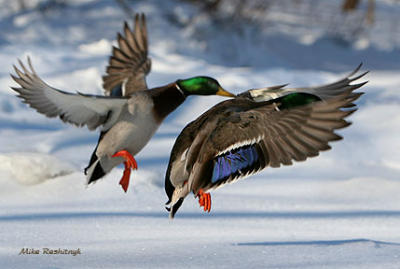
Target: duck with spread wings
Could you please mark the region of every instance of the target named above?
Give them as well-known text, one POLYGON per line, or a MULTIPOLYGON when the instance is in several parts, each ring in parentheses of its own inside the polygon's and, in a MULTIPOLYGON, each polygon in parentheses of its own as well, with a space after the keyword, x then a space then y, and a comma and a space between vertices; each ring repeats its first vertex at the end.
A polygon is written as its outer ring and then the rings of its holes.
POLYGON ((19 60, 20 68, 14 67, 16 75, 10 75, 21 87, 12 87, 24 102, 41 113, 49 117, 59 117, 62 121, 70 123, 80 127, 86 125, 90 131, 100 127, 100 136, 96 147, 85 170, 88 184, 100 179, 118 165, 124 162, 125 168, 120 183, 125 192, 127 192, 131 170, 138 168, 134 157, 148 142, 166 116, 182 104, 188 95, 217 95, 233 97, 234 95, 224 90, 214 78, 202 76, 179 80, 164 86, 148 89, 146 82, 146 76, 151 70, 151 61, 148 55, 148 42, 145 15, 135 15, 134 29, 132 31, 126 22, 122 33, 117 36, 118 46, 114 47, 103 80, 104 96, 89 95, 80 93, 74 94, 56 89, 45 83, 37 74, 32 67, 31 61, 28 57, 28 68, 19 60))
POLYGON ((361 64, 355 71, 343 79, 331 84, 307 88, 283 88, 287 85, 251 90, 239 94, 236 98, 219 103, 185 127, 176 140, 171 153, 165 180, 165 190, 168 197, 167 208, 170 213, 170 219, 174 216, 188 194, 192 192, 199 200, 200 206, 204 207, 204 211, 211 211, 211 197, 208 191, 232 182, 257 172, 267 167, 280 167, 280 165, 291 165, 293 161, 303 161, 310 157, 318 156, 319 152, 332 148, 328 143, 343 138, 333 131, 346 127, 351 124, 344 119, 356 111, 354 102, 362 93, 353 91, 367 83, 350 84, 367 73, 354 77, 360 68, 361 64))

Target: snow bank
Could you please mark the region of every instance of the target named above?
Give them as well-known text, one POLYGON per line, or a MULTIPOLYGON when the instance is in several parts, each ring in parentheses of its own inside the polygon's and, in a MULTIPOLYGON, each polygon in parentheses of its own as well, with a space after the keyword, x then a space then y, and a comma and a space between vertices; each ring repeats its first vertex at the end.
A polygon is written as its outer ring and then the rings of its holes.
POLYGON ((9 178, 14 179, 19 183, 26 185, 33 185, 42 183, 48 180, 58 178, 56 177, 67 175, 75 171, 73 167, 64 161, 62 161, 52 155, 36 153, 17 152, 19 153, 9 153, 0 155, 0 170, 1 170, 10 174, 9 178))

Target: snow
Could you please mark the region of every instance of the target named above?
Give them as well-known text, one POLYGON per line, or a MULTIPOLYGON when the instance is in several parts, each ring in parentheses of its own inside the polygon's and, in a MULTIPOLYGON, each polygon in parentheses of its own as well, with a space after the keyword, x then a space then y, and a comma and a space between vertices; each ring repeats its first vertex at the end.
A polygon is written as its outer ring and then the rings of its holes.
POLYGON ((71 173, 72 169, 70 166, 51 155, 42 154, 38 153, 34 153, 18 152, 20 153, 15 153, 0 155, 0 161, 2 164, 2 170, 6 171, 10 173, 9 178, 13 178, 22 184, 28 185, 32 185, 41 183, 47 180, 61 176, 71 173), (25 172, 29 170, 29 173, 25 172))
MULTIPOLYGON (((0 58, 2 65, 0 72, 0 199, 0 259, 2 268, 241 268, 400 268, 400 145, 399 141, 400 125, 400 54, 398 48, 383 49, 388 40, 356 41, 355 46, 342 46, 318 29, 318 34, 308 33, 302 28, 295 34, 293 28, 279 28, 262 33, 250 25, 242 26, 242 35, 233 26, 212 27, 204 15, 195 17, 199 8, 177 1, 134 1, 131 9, 147 14, 153 70, 148 77, 149 87, 156 87, 178 79, 198 75, 206 75, 216 77, 226 89, 237 93, 247 89, 289 83, 293 87, 314 85, 331 82, 342 77, 363 61, 365 70, 371 71, 366 78, 370 82, 362 89, 366 94, 358 101, 359 110, 351 116, 352 126, 338 131, 345 139, 331 144, 333 149, 305 162, 277 169, 269 169, 212 192, 212 212, 205 214, 191 195, 187 198, 172 222, 165 208, 164 177, 170 151, 176 137, 185 125, 223 98, 219 97, 190 97, 184 104, 168 117, 147 146, 137 156, 139 170, 132 173, 130 189, 125 194, 118 183, 122 173, 122 167, 113 170, 107 177, 93 185, 86 186, 83 172, 97 141, 98 133, 64 124, 59 119, 48 119, 21 103, 9 86, 15 86, 9 75, 18 58, 24 61, 29 54, 37 73, 50 85, 68 91, 102 94, 101 79, 116 35, 127 18, 115 1, 76 1, 61 8, 54 8, 43 13, 29 5, 27 10, 18 12, 15 2, 1 1, 5 8, 0 13, 0 58), (81 249, 81 255, 18 255, 23 248, 81 249), (192 17, 196 18, 191 26, 183 27, 192 17)), ((290 13, 274 19, 294 20, 290 13)), ((380 8, 393 4, 378 0, 380 8)))

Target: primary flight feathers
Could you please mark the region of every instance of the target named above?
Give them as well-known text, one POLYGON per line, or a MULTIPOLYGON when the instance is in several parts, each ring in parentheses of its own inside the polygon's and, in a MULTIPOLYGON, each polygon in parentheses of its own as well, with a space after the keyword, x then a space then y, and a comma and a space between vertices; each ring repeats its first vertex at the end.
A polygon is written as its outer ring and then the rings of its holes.
POLYGON ((14 70, 18 76, 10 75, 22 87, 11 87, 19 94, 18 97, 22 98, 27 104, 41 113, 49 117, 58 117, 62 120, 80 127, 86 124, 89 130, 93 130, 104 124, 107 130, 107 125, 113 125, 117 119, 109 117, 112 114, 119 114, 123 105, 127 103, 127 98, 104 98, 104 96, 99 96, 79 94, 74 94, 55 89, 47 84, 37 75, 32 66, 30 58, 27 58, 29 69, 20 61, 19 62, 23 72, 14 65, 14 70))
POLYGON ((133 32, 125 21, 123 34, 118 33, 117 39, 118 43, 118 47, 113 46, 112 55, 109 59, 109 64, 106 69, 106 74, 103 78, 103 86, 106 95, 110 95, 117 94, 125 96, 130 95, 133 91, 147 90, 147 84, 145 78, 150 71, 151 67, 151 60, 148 56, 148 48, 146 20, 144 14, 136 14, 134 28, 133 32))

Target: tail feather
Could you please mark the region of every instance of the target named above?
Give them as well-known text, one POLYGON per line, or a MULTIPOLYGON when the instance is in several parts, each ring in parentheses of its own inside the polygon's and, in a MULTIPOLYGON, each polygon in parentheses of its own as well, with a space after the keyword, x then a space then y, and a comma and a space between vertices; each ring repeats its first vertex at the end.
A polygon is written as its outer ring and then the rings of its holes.
POLYGON ((89 184, 99 179, 105 175, 106 173, 101 165, 98 157, 96 153, 99 144, 106 132, 102 131, 100 134, 97 144, 91 156, 88 166, 84 169, 84 173, 87 177, 87 184, 89 184))
POLYGON ((97 160, 93 162, 93 164, 85 169, 85 173, 87 176, 87 184, 89 184, 103 177, 106 173, 101 165, 100 161, 98 158, 97 160))
POLYGON ((88 165, 84 170, 84 174, 87 175, 88 173, 88 171, 93 164, 98 160, 98 158, 96 154, 97 146, 96 147, 92 154, 88 165))
POLYGON ((184 200, 184 198, 180 198, 170 209, 171 210, 166 209, 170 212, 169 214, 169 218, 172 219, 173 219, 176 213, 182 204, 184 200))

